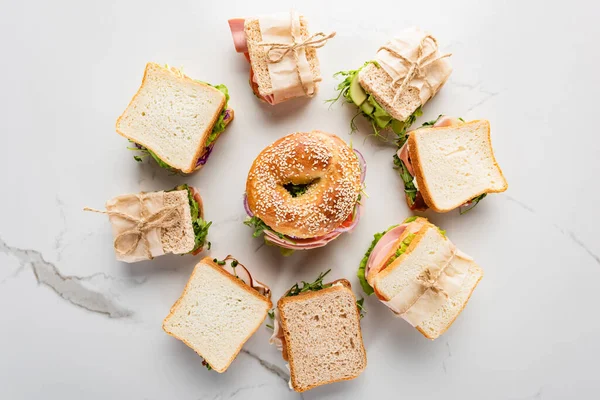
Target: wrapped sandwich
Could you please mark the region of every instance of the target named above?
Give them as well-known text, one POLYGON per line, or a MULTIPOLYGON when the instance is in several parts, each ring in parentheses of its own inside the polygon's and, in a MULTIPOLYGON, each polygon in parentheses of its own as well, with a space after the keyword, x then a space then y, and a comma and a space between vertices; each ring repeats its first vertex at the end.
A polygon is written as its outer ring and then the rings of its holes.
POLYGON ((107 214, 111 223, 114 240, 114 250, 117 260, 131 263, 146 260, 169 253, 178 254, 191 254, 195 255, 201 252, 207 243, 207 236, 211 222, 205 220, 202 201, 198 189, 185 185, 180 185, 169 191, 163 191, 122 195, 109 200, 106 204, 106 212, 85 207, 85 211, 92 211, 107 214))
POLYGON ((483 271, 470 256, 460 251, 446 236, 446 232, 430 223, 426 218, 411 217, 399 225, 392 226, 384 232, 376 234, 372 243, 361 262, 358 272, 358 277, 366 294, 373 294, 397 316, 407 321, 429 339, 435 339, 444 333, 452 324, 465 307, 475 288, 483 276, 483 271))
POLYGON ((321 80, 319 62, 316 49, 324 46, 328 40, 335 36, 335 32, 327 35, 321 32, 310 35, 306 18, 292 10, 291 12, 248 18, 238 18, 229 20, 229 24, 232 34, 236 51, 243 54, 250 64, 250 72, 249 83, 256 96, 263 101, 272 105, 297 97, 312 97, 317 93, 318 85, 321 80))
MULTIPOLYGON (((436 38, 417 28, 410 28, 400 33, 379 49, 374 59, 356 70, 342 71, 335 74, 344 78, 343 82, 338 85, 339 95, 332 102, 342 97, 348 102, 359 108, 356 116, 362 115, 370 121, 373 131, 378 136, 383 129, 390 129, 401 138, 410 126, 422 112, 422 108, 440 89, 450 76, 452 69, 448 60, 449 54, 442 54, 439 50, 436 38)), ((351 123, 352 130, 357 129, 353 119, 351 123)))

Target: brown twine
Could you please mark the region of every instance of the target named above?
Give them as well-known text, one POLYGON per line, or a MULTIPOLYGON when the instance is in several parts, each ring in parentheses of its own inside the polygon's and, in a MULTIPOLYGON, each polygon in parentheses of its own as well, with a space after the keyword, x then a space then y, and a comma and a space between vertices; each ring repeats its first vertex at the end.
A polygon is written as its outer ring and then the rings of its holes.
MULTIPOLYGON (((309 97, 315 96, 315 90, 310 94, 304 82, 303 82, 299 67, 298 49, 303 48, 322 48, 327 42, 327 41, 335 36, 337 32, 333 32, 327 35, 325 33, 321 32, 316 33, 301 41, 298 41, 294 34, 293 26, 291 30, 292 36, 292 43, 262 42, 257 44, 260 46, 269 47, 267 51, 267 60, 271 63, 279 63, 288 53, 292 53, 296 67, 296 71, 304 93, 309 97), (276 54, 272 53, 273 50, 284 50, 276 54)), ((294 24, 293 15, 292 13, 292 25, 294 24)), ((313 81, 315 82, 320 81, 320 79, 313 81)))
MULTIPOLYGON (((395 103, 401 94, 412 80, 416 77, 422 78, 430 90, 430 98, 433 94, 433 88, 423 71, 426 68, 435 62, 451 56, 453 54, 449 53, 433 58, 438 48, 437 40, 432 35, 426 35, 421 41, 417 50, 417 61, 414 62, 408 59, 401 54, 386 45, 379 48, 379 50, 385 50, 402 61, 409 70, 405 76, 394 97, 393 102, 395 103), (425 44, 427 40, 431 40, 433 46, 431 51, 427 54, 423 54, 425 44)), ((392 86, 395 86, 399 79, 399 78, 392 81, 392 86)))
POLYGON ((429 268, 426 268, 423 272, 417 279, 426 289, 430 289, 436 293, 444 295, 447 299, 449 297, 447 292, 438 284, 437 280, 434 279, 432 274, 429 268))
POLYGON ((145 234, 152 229, 161 228, 168 228, 173 226, 178 223, 178 213, 177 211, 181 204, 177 204, 166 206, 149 216, 145 215, 148 211, 143 200, 147 197, 145 193, 135 195, 139 199, 141 207, 141 216, 137 217, 118 211, 106 210, 106 211, 85 207, 83 211, 88 211, 106 214, 110 216, 116 216, 135 223, 135 226, 117 235, 114 240, 114 250, 121 255, 127 255, 133 252, 137 247, 140 241, 143 240, 145 253, 149 259, 153 259, 150 249, 150 244, 145 234), (124 251, 119 245, 126 236, 134 236, 133 244, 124 251))

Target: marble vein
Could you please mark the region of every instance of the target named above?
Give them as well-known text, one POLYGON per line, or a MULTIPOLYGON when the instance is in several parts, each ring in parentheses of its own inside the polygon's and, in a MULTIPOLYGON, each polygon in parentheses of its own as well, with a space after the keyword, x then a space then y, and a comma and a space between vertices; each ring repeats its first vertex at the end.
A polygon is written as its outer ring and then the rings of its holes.
POLYGON ((261 358, 256 354, 245 349, 241 349, 241 353, 245 354, 259 362, 260 365, 266 370, 275 375, 284 381, 287 385, 290 378, 289 374, 288 374, 281 368, 271 363, 266 361, 261 358))
POLYGON ((26 268, 30 267, 38 283, 51 289, 58 295, 73 305, 91 312, 102 314, 114 318, 124 318, 132 316, 133 312, 118 303, 111 292, 114 283, 130 285, 144 284, 145 279, 141 280, 123 279, 110 276, 104 273, 98 273, 88 276, 64 276, 53 263, 47 261, 39 251, 31 249, 23 249, 10 246, 0 238, 0 252, 4 253, 17 259, 20 267, 4 281, 15 277, 26 268))
MULTIPOLYGON (((600 256, 595 253, 580 239, 576 236, 574 232, 565 229, 555 224, 551 224, 555 228, 574 243, 584 250, 594 259, 596 263, 600 265, 600 256)), ((509 196, 505 196, 508 200, 516 204, 525 210, 535 215, 535 211, 533 208, 518 200, 509 196)))
POLYGON ((446 362, 448 359, 452 357, 451 349, 448 341, 445 342, 445 343, 447 350, 447 354, 443 361, 442 362, 442 367, 445 375, 447 373, 447 369, 446 362))
POLYGON ((576 236, 574 232, 564 229, 559 226, 554 224, 553 226, 557 229, 564 235, 570 238, 572 242, 576 244, 588 253, 596 262, 596 263, 600 265, 600 256, 599 256, 592 251, 583 241, 576 236))
POLYGON ((506 195, 505 197, 510 201, 518 205, 522 208, 532 213, 535 213, 535 210, 531 207, 520 201, 510 196, 506 195))

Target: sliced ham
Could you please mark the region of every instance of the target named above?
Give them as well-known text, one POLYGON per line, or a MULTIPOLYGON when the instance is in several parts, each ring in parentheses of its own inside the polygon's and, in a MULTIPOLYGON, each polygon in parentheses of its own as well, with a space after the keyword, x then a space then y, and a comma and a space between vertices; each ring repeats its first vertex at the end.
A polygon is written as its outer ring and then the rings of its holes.
POLYGON ((457 126, 463 124, 463 123, 460 119, 452 117, 447 116, 443 116, 432 126, 435 127, 444 127, 457 126))
POLYGON ((415 176, 414 170, 411 163, 408 150, 408 141, 406 141, 404 145, 397 151, 397 155, 402 161, 406 167, 411 176, 415 176))
POLYGON ((417 220, 407 224, 402 224, 390 230, 379 240, 369 257, 365 271, 365 276, 369 284, 373 285, 372 280, 380 271, 384 269, 385 263, 389 258, 391 252, 406 229, 413 234, 419 231, 426 221, 424 220, 417 220))
POLYGON ((241 18, 236 18, 228 20, 229 25, 232 35, 234 43, 235 48, 238 53, 248 53, 247 41, 244 29, 245 19, 241 18))
POLYGON ((352 231, 357 225, 361 215, 362 206, 357 203, 355 210, 341 226, 335 230, 325 235, 313 238, 303 239, 286 237, 280 238, 275 232, 268 230, 264 230, 265 240, 278 246, 281 247, 293 250, 305 250, 312 249, 324 246, 338 237, 343 233, 352 231))
POLYGON ((261 294, 265 296, 270 297, 270 288, 265 285, 257 280, 253 279, 250 273, 247 268, 232 257, 231 256, 227 256, 224 261, 236 261, 237 263, 236 267, 231 266, 231 264, 226 264, 222 266, 225 271, 236 277, 252 288, 257 291, 261 294))

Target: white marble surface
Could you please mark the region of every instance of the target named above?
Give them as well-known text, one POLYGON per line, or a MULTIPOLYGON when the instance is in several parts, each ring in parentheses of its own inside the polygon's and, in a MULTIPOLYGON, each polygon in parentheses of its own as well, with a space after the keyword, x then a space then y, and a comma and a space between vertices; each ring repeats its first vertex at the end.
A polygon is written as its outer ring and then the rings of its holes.
POLYGON ((426 215, 446 229, 452 240, 481 264, 486 274, 465 311, 445 336, 431 343, 372 298, 367 299, 363 331, 369 366, 357 380, 318 388, 303 395, 307 399, 403 398, 408 399, 596 399, 600 388, 598 369, 600 322, 597 309, 600 272, 599 209, 600 135, 593 122, 598 113, 598 48, 600 6, 590 1, 552 2, 485 2, 473 1, 403 2, 384 0, 362 4, 358 1, 228 1, 38 1, 3 1, 0 14, 1 76, 0 111, 2 190, 0 205, 0 399, 218 399, 299 398, 288 389, 281 355, 266 343, 270 332, 260 328, 225 375, 207 371, 193 351, 161 331, 161 322, 180 293, 197 258, 166 256, 151 262, 128 265, 114 261, 109 224, 105 217, 81 212, 84 206, 101 207, 106 199, 122 193, 168 188, 185 181, 201 187, 211 228, 212 255, 222 257, 231 252, 273 287, 275 300, 296 280, 314 278, 319 272, 332 267, 331 278, 349 277, 357 293, 361 293, 354 272, 373 234, 408 216, 399 179, 392 167, 393 149, 367 137, 364 132, 349 136, 350 107, 327 107, 323 101, 334 94, 333 72, 361 66, 392 33, 414 24, 434 32, 444 49, 453 52, 454 74, 438 96, 427 105, 420 123, 441 113, 491 121, 494 148, 510 185, 507 193, 490 196, 469 214, 426 215), (350 139, 365 154, 368 164, 366 214, 356 231, 321 249, 284 258, 251 236, 251 230, 241 224, 245 214, 241 202, 248 167, 261 148, 287 133, 316 128, 350 139), (237 118, 219 142, 206 168, 189 178, 171 175, 153 164, 135 164, 125 140, 114 132, 114 122, 139 86, 145 63, 150 60, 182 67, 193 77, 229 86, 237 118), (308 16, 313 30, 338 31, 338 36, 319 52, 324 79, 319 96, 310 101, 295 101, 273 108, 258 103, 247 86, 248 65, 233 49, 226 18, 288 9, 291 3, 308 16))

